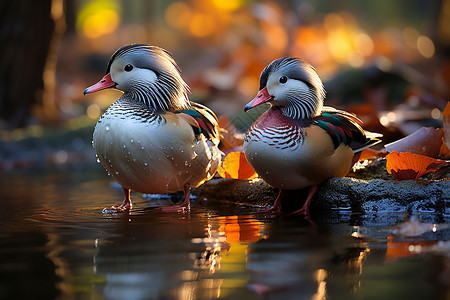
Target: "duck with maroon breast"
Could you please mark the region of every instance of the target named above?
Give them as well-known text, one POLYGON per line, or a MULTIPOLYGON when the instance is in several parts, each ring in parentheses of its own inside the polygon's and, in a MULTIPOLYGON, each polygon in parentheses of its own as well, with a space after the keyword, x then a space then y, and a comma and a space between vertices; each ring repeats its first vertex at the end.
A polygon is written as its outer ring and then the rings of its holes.
POLYGON ((381 135, 363 130, 361 126, 362 122, 353 114, 330 107, 323 107, 325 92, 322 82, 313 67, 299 58, 285 57, 271 62, 262 72, 260 78, 260 89, 255 98, 245 106, 245 111, 265 103, 269 103, 271 107, 253 123, 245 135, 244 144, 244 152, 247 159, 258 175, 270 185, 280 190, 274 204, 268 212, 282 212, 282 199, 286 190, 294 190, 308 188, 307 198, 302 208, 293 213, 308 215, 310 203, 317 190, 317 185, 333 177, 343 177, 347 175, 363 149, 379 143, 381 135))
POLYGON ((200 104, 188 100, 189 87, 182 78, 176 63, 169 53, 158 47, 140 44, 133 44, 121 48, 114 53, 108 63, 106 75, 97 83, 85 90, 84 95, 110 88, 121 90, 124 94, 110 106, 97 122, 93 135, 93 143, 98 159, 111 176, 123 187, 124 199, 120 205, 104 209, 103 212, 118 212, 130 210, 132 206, 130 191, 153 194, 170 193, 184 190, 185 198, 181 204, 162 208, 163 211, 184 212, 190 209, 189 193, 191 188, 197 187, 214 176, 221 159, 221 153, 217 147, 220 141, 218 119, 211 110, 200 104))

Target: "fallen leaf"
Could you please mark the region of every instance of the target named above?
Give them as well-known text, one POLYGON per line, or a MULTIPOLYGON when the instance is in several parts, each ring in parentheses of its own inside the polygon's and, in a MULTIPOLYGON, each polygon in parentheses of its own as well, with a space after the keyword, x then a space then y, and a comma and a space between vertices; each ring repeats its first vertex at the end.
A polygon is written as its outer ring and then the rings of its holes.
POLYGON ((366 148, 364 149, 363 149, 359 157, 358 161, 363 161, 371 159, 374 159, 378 157, 384 157, 386 154, 386 150, 377 150, 370 148, 366 148))
POLYGON ((444 143, 443 142, 440 149, 439 158, 444 159, 450 158, 450 151, 446 144, 444 143))
POLYGON ((423 175, 432 172, 436 171, 442 167, 450 164, 449 162, 443 160, 435 159, 426 156, 414 154, 409 152, 402 152, 394 151, 386 156, 387 163, 386 168, 388 172, 393 175, 394 179, 399 180, 416 180, 423 175))
POLYGON ((258 176, 251 166, 248 162, 243 152, 230 152, 225 158, 222 165, 223 166, 219 166, 218 171, 219 175, 224 178, 231 178, 235 179, 248 180, 256 178, 258 176))
POLYGON ((244 136, 243 134, 239 132, 235 125, 230 121, 228 117, 220 117, 219 121, 219 125, 221 129, 221 141, 220 150, 225 153, 241 150, 243 146, 244 136))
POLYGON ((441 128, 437 129, 429 127, 422 127, 422 128, 411 134, 401 139, 384 146, 388 152, 398 151, 399 152, 409 152, 415 154, 422 155, 430 157, 435 158, 439 157, 440 152, 442 143, 442 139, 444 136, 443 130, 441 128))

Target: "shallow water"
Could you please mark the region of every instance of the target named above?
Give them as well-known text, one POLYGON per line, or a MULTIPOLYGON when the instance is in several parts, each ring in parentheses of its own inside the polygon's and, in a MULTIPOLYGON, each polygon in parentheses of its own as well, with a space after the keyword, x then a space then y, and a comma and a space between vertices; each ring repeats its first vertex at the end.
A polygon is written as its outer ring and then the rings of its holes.
MULTIPOLYGON (((111 180, 101 168, 95 169, 12 172, 0 174, 1 203, 0 220, 0 252, 3 258, 0 263, 0 299, 281 299, 450 299, 450 260, 448 251, 449 229, 440 229, 411 238, 393 236, 393 227, 405 220, 406 216, 400 214, 364 215, 339 211, 316 214, 309 219, 291 215, 272 217, 254 213, 258 208, 234 204, 216 199, 194 199, 190 213, 182 214, 157 212, 154 207, 168 204, 168 199, 144 199, 138 194, 132 194, 134 206, 130 214, 102 215, 101 208, 121 203, 122 191, 111 185, 111 180)), ((426 214, 418 217, 426 222, 448 225, 449 217, 426 214)))

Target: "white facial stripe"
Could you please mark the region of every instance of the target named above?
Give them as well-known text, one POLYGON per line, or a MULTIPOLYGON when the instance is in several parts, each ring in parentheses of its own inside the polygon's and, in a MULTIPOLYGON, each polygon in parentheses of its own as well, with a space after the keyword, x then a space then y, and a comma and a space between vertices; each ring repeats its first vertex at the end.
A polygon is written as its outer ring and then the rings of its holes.
POLYGON ((294 92, 295 93, 309 93, 310 91, 308 85, 303 82, 299 80, 294 79, 290 79, 284 84, 278 82, 278 76, 270 76, 275 79, 270 78, 267 88, 269 95, 273 96, 275 100, 279 100, 284 98, 286 94, 294 92))
POLYGON ((157 78, 157 77, 156 73, 149 69, 145 69, 134 67, 132 71, 128 72, 127 72, 123 70, 117 70, 116 68, 112 69, 111 75, 111 79, 115 82, 117 83, 117 87, 120 88, 120 86, 127 83, 132 76, 134 81, 138 81, 152 83, 156 82, 157 78))
POLYGON ((146 81, 151 83, 156 82, 157 78, 157 76, 155 72, 149 69, 138 68, 134 68, 133 71, 133 77, 137 80, 146 81))
POLYGON ((293 119, 304 119, 316 116, 321 109, 322 105, 321 99, 318 99, 316 95, 306 83, 297 79, 288 78, 287 82, 281 84, 279 80, 282 75, 279 71, 268 76, 267 88, 269 95, 273 96, 273 101, 270 102, 274 106, 281 107, 282 113, 287 116, 293 119))

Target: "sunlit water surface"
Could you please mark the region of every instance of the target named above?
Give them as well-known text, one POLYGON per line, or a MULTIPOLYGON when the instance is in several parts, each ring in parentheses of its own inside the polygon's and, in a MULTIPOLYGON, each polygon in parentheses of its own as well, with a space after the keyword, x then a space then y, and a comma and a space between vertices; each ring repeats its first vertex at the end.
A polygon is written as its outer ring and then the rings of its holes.
MULTIPOLYGON (((415 238, 402 238, 393 236, 391 228, 404 220, 404 215, 364 215, 339 211, 313 215, 310 220, 294 215, 271 217, 255 213, 259 208, 233 204, 233 198, 228 202, 215 199, 194 199, 190 213, 183 214, 158 212, 154 207, 170 204, 168 199, 144 199, 140 194, 133 194, 134 206, 131 214, 101 214, 101 208, 121 203, 122 191, 111 185, 111 179, 101 169, 71 171, 65 170, 14 172, 1 174, 0 247, 0 299, 287 299, 450 299, 450 255, 442 251, 423 251, 449 239, 449 229, 430 232, 415 238)), ((449 224, 447 216, 422 215, 422 221, 449 224)))

